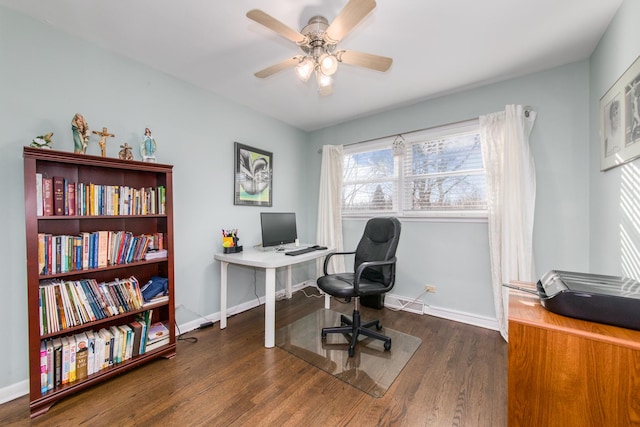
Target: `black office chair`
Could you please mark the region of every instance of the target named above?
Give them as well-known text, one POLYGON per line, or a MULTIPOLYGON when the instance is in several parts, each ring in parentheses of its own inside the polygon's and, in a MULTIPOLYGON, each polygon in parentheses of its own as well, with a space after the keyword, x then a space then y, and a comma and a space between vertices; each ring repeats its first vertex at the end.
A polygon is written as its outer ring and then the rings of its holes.
POLYGON ((352 320, 341 314, 341 326, 322 328, 322 338, 325 339, 328 333, 337 333, 350 334, 349 356, 353 357, 359 334, 384 341, 385 350, 391 349, 391 338, 370 329, 374 325, 378 331, 382 329, 379 320, 372 321, 362 324, 359 311, 360 297, 384 294, 393 288, 395 281, 396 259, 395 255, 400 235, 401 225, 397 218, 391 217, 379 217, 370 219, 367 223, 362 237, 355 251, 351 252, 338 252, 328 255, 324 262, 324 275, 317 280, 317 284, 320 289, 330 295, 348 300, 354 299, 354 307, 352 320), (328 265, 332 256, 355 254, 354 272, 328 274, 328 265))

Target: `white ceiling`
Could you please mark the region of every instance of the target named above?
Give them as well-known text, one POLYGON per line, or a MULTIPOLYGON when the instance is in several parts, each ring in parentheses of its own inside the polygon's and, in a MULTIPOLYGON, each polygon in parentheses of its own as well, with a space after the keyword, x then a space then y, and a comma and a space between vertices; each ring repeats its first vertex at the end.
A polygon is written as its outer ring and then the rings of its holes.
POLYGON ((265 79, 255 78, 254 72, 301 53, 295 44, 247 18, 246 12, 257 7, 295 30, 300 30, 313 15, 324 15, 331 23, 348 0, 281 0, 275 1, 243 0, 0 0, 0 4, 24 13, 40 21, 285 122, 300 129, 309 131, 449 93, 546 69, 588 58, 623 0, 378 0, 376 7, 337 47, 392 57, 394 65, 385 73, 342 64, 335 77, 333 95, 319 98, 313 78, 307 84, 298 80, 291 68, 265 79))

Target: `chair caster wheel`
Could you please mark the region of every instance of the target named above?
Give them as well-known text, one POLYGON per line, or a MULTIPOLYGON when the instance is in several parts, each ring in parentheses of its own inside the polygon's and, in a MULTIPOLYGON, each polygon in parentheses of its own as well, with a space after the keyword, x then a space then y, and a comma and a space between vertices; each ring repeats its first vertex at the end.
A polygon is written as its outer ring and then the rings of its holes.
POLYGON ((327 333, 325 332, 321 332, 321 337, 322 339, 326 339, 327 335, 327 333))
POLYGON ((349 348, 348 353, 349 357, 353 357, 355 353, 355 350, 353 348, 349 348))
POLYGON ((385 341, 384 346, 385 351, 389 351, 391 347, 391 342, 389 341, 385 341))
POLYGON ((383 326, 382 328, 382 325, 379 323, 376 324, 376 328, 378 331, 382 330, 383 326))

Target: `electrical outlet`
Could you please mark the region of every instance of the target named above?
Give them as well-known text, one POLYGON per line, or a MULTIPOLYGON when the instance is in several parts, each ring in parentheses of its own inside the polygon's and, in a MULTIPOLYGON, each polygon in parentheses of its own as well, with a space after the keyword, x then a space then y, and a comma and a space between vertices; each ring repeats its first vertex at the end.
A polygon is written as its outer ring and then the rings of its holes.
POLYGON ((427 284, 425 285, 424 286, 424 291, 427 292, 432 293, 436 293, 437 287, 432 285, 427 284))

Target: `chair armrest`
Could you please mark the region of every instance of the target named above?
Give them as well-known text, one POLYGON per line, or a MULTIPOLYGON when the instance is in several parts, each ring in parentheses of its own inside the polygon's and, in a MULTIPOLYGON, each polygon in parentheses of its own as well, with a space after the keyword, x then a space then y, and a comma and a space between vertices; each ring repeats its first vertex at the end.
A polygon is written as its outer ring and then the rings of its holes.
MULTIPOLYGON (((358 267, 355 273, 354 280, 354 287, 356 292, 358 292, 361 276, 365 269, 370 267, 390 265, 392 269, 392 276, 395 277, 395 265, 397 260, 396 256, 388 260, 376 261, 370 261, 361 263, 358 267)), ((394 282, 393 278, 391 282, 387 287, 390 288, 394 282)))
POLYGON ((335 252, 331 253, 326 256, 324 261, 323 268, 324 275, 328 275, 328 264, 331 257, 335 255, 343 255, 341 256, 347 255, 351 255, 357 253, 354 251, 350 251, 352 252, 335 252))

